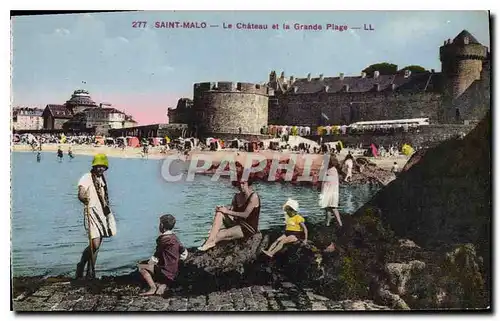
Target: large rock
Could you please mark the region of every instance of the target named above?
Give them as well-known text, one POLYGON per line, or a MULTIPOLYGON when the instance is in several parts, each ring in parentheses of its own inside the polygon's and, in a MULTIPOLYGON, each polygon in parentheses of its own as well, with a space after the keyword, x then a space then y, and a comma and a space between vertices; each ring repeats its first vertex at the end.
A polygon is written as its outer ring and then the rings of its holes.
POLYGON ((490 120, 488 116, 466 138, 450 140, 428 150, 394 181, 377 193, 374 198, 353 214, 351 226, 346 229, 345 241, 339 240, 345 248, 344 260, 348 258, 358 266, 364 266, 367 272, 357 276, 357 280, 364 283, 369 282, 371 296, 397 301, 401 298, 411 308, 485 308, 489 306, 490 260, 491 172, 490 164, 491 160, 490 147, 491 135, 490 120), (409 241, 395 242, 400 236, 417 244, 408 247, 409 241))

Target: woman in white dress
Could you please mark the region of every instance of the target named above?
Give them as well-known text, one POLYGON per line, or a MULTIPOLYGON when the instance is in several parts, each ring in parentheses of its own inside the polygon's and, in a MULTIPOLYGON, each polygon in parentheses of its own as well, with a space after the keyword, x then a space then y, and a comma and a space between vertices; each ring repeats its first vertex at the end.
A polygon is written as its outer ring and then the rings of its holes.
POLYGON ((339 195, 339 182, 338 171, 339 163, 335 156, 331 155, 330 156, 328 167, 328 171, 326 173, 326 177, 323 178, 323 182, 320 197, 319 204, 322 209, 324 209, 326 217, 326 225, 329 227, 332 216, 332 212, 335 216, 339 227, 342 227, 342 222, 338 211, 339 195))
POLYGON ((108 169, 109 164, 106 155, 102 154, 96 154, 93 160, 91 171, 82 176, 78 183, 78 198, 83 203, 85 208, 84 213, 84 223, 93 246, 89 246, 83 251, 80 262, 77 264, 76 279, 83 277, 85 265, 88 265, 87 273, 92 279, 95 275, 94 268, 98 250, 102 242, 103 238, 109 238, 117 234, 116 224, 114 216, 110 209, 107 184, 103 173, 108 169))

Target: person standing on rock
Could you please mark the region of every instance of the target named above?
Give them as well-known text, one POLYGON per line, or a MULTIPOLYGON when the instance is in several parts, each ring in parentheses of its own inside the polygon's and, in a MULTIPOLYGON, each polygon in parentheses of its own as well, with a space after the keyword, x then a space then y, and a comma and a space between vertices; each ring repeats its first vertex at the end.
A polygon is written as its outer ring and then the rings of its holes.
POLYGON ((219 206, 216 207, 213 223, 208 238, 203 246, 199 247, 198 250, 205 251, 215 246, 218 242, 238 239, 250 237, 258 232, 258 224, 260 213, 260 199, 258 195, 252 188, 253 178, 243 179, 241 176, 237 181, 233 181, 233 186, 238 187, 239 191, 233 198, 231 207, 219 206))
POLYGON ((354 159, 351 153, 349 152, 344 161, 344 165, 346 166, 347 170, 347 172, 344 182, 348 182, 352 180, 352 171, 354 164, 353 159, 354 161, 354 159))
POLYGON ((97 254, 103 238, 108 238, 116 235, 117 230, 114 216, 111 212, 109 205, 108 188, 104 174, 109 166, 108 160, 106 154, 96 154, 92 162, 92 168, 90 172, 83 175, 78 183, 78 199, 85 205, 84 216, 84 221, 89 237, 89 246, 83 251, 80 262, 77 265, 76 278, 82 278, 86 263, 87 265, 88 276, 93 277, 95 276, 94 268, 97 254))
POLYGON ((326 225, 329 226, 333 214, 335 215, 338 225, 342 228, 342 222, 338 211, 339 195, 339 186, 338 169, 339 165, 338 161, 335 156, 331 155, 329 159, 328 167, 328 171, 326 173, 327 176, 323 178, 323 182, 320 197, 319 204, 322 209, 324 209, 326 217, 326 225))

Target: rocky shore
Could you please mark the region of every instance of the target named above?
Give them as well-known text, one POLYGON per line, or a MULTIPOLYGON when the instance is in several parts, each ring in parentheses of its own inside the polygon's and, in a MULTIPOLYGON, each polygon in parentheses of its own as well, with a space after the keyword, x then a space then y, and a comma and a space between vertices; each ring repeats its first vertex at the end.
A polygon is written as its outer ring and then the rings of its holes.
MULTIPOLYGON (((98 280, 86 285, 80 284, 64 279, 48 279, 43 281, 37 280, 41 284, 35 289, 19 294, 13 301, 13 309, 18 312, 37 311, 149 311, 302 311, 369 310, 386 310, 390 308, 378 305, 368 300, 345 300, 337 301, 315 294, 312 289, 300 288, 288 281, 275 286, 263 285, 257 285, 233 288, 229 290, 198 294, 188 294, 181 288, 174 288, 166 298, 157 296, 149 297, 138 296, 141 287, 133 284, 134 280, 129 280, 131 284, 125 284, 115 280, 98 280)), ((35 280, 24 279, 14 281, 18 283, 25 282, 33 284, 35 280)))

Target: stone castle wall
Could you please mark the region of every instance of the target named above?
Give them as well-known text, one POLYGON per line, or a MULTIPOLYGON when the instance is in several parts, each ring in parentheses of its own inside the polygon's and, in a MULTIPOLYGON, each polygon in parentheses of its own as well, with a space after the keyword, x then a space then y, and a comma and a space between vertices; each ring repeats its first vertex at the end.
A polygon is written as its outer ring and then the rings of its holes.
POLYGON ((287 94, 271 99, 269 113, 269 124, 278 125, 292 125, 311 126, 348 124, 359 121, 429 117, 432 122, 438 122, 438 113, 441 107, 441 95, 436 93, 380 92, 366 92, 364 93, 341 93, 329 94, 325 93, 303 94, 287 94), (328 120, 323 115, 327 116, 328 120))
MULTIPOLYGON (((387 134, 375 134, 371 133, 352 135, 333 135, 323 136, 323 142, 343 141, 344 146, 357 146, 361 143, 364 147, 369 146, 372 142, 388 148, 392 145, 394 145, 401 149, 402 144, 407 143, 415 147, 428 147, 448 139, 456 138, 462 134, 468 134, 474 127, 474 125, 461 125, 448 124, 444 125, 431 125, 421 127, 418 133, 414 132, 387 134)), ((320 137, 316 135, 307 137, 308 138, 318 142, 320 137)))
POLYGON ((264 126, 268 124, 268 94, 267 87, 250 83, 219 82, 217 83, 199 83, 194 85, 194 116, 193 125, 197 127, 198 133, 202 135, 210 133, 221 133, 236 134, 240 133, 240 127, 242 134, 260 134, 260 129, 264 126))

